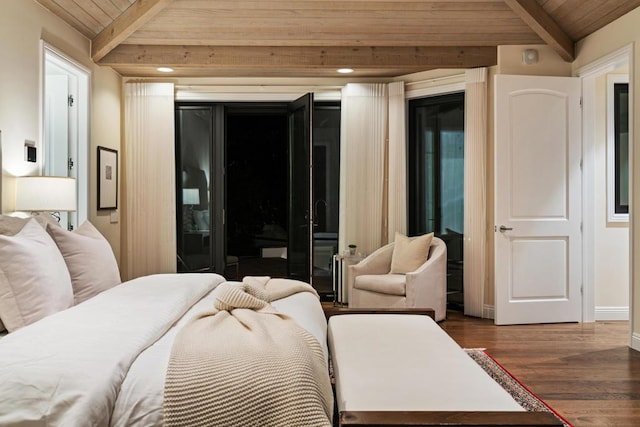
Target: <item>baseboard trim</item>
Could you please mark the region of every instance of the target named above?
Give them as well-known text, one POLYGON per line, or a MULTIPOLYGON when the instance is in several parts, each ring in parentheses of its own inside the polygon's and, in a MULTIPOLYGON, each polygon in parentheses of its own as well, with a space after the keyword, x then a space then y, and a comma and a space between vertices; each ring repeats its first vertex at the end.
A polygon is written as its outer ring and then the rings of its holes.
POLYGON ((629 320, 629 306, 596 306, 595 309, 595 321, 602 321, 629 320))
POLYGON ((495 319, 495 308, 493 305, 485 304, 483 307, 483 318, 490 319, 495 319))
POLYGON ((640 333, 636 333, 634 332, 631 337, 631 342, 630 344, 631 348, 637 351, 640 351, 640 333))
MULTIPOLYGON (((595 308, 595 321, 628 321, 630 318, 629 307, 623 306, 601 306, 595 308)), ((495 319, 495 306, 487 304, 483 305, 483 318, 491 319, 495 319)), ((640 340, 640 333, 638 337, 640 340)))

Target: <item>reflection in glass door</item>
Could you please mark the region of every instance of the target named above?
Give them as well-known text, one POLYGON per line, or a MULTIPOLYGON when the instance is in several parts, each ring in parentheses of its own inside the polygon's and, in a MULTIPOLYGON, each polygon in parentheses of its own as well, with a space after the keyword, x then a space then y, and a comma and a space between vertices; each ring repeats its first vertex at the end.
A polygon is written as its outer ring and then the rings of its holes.
POLYGON ((215 239, 215 230, 212 226, 209 194, 211 189, 211 172, 213 125, 212 107, 180 107, 176 113, 176 129, 178 142, 176 156, 177 166, 176 175, 177 191, 176 198, 178 202, 177 219, 178 245, 177 249, 178 263, 178 271, 182 272, 205 271, 214 271, 215 259, 210 240, 215 239))
POLYGON ((339 208, 340 122, 341 111, 339 102, 323 102, 314 104, 313 129, 313 207, 312 212, 314 221, 313 226, 313 268, 312 280, 314 288, 322 295, 327 295, 333 292, 332 256, 337 252, 339 221, 339 208))

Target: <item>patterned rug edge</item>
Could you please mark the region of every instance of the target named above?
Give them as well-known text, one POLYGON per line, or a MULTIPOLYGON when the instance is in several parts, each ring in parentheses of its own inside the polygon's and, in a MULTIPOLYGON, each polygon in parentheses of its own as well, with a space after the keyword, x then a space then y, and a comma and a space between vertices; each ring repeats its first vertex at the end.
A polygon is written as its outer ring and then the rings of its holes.
POLYGON ((464 351, 477 363, 527 411, 550 412, 554 414, 566 427, 574 427, 567 420, 514 376, 496 360, 483 348, 468 348, 464 351))

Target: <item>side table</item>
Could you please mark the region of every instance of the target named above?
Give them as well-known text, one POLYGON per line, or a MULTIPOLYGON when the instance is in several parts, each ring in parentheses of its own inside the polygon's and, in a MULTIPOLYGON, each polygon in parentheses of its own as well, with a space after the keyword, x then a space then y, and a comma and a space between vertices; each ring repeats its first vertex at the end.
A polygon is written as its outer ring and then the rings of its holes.
POLYGON ((346 305, 348 302, 348 291, 345 286, 348 279, 348 266, 358 263, 363 259, 363 255, 335 254, 333 257, 333 283, 334 305, 346 305))

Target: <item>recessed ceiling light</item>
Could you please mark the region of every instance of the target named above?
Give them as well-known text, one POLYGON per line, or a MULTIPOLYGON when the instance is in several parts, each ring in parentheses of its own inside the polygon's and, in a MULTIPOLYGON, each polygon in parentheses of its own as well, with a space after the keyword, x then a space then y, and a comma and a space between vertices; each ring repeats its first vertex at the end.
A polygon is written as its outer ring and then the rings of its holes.
POLYGON ((352 73, 354 70, 350 68, 341 68, 337 70, 338 73, 345 74, 352 73))
POLYGON ((159 67, 158 66, 157 71, 165 73, 169 73, 174 71, 174 69, 169 67, 159 67))

